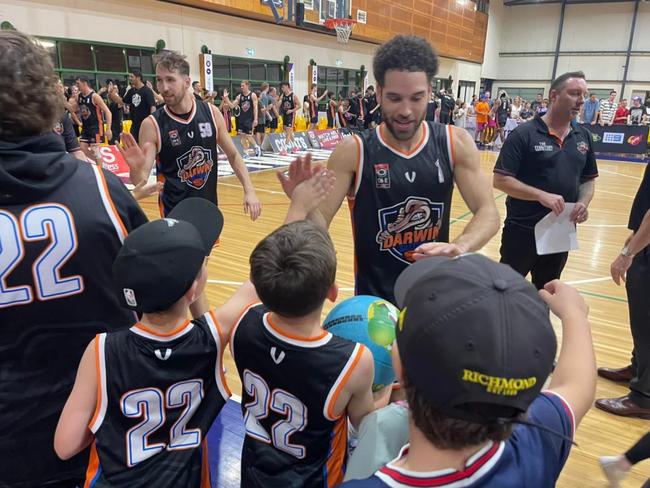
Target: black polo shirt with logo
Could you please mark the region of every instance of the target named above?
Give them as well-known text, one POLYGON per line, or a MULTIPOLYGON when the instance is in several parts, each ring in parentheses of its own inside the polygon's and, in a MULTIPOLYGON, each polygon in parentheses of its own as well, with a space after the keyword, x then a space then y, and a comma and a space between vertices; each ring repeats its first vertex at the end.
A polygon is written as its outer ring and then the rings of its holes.
POLYGON ((650 210, 650 164, 647 164, 645 170, 643 179, 635 197, 632 207, 629 220, 628 228, 636 233, 639 229, 646 213, 650 210))
MULTIPOLYGON (((566 203, 578 201, 580 184, 598 176, 597 164, 592 145, 590 132, 584 128, 572 123, 568 134, 563 141, 551 133, 540 116, 521 125, 509 134, 502 148, 494 169, 495 173, 511 176, 523 183, 550 193, 562 195, 566 203)), ((522 200, 508 196, 506 202, 507 213, 506 224, 511 223, 531 228, 551 211, 536 201, 522 200)))

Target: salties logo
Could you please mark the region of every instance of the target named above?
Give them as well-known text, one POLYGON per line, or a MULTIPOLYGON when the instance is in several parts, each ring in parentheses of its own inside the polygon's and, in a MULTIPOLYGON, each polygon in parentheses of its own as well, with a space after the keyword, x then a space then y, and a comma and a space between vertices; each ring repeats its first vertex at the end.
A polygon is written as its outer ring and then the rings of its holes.
POLYGON ((200 146, 193 146, 192 148, 177 159, 177 164, 179 168, 178 173, 178 177, 189 186, 195 189, 201 189, 208 180, 211 170, 214 165, 212 158, 211 151, 200 146))
POLYGON ((413 262, 412 256, 413 250, 424 243, 437 241, 440 230, 444 208, 444 203, 432 202, 428 199, 423 197, 410 197, 403 201, 391 207, 378 210, 379 226, 380 230, 376 237, 376 241, 379 245, 381 251, 387 251, 396 258, 406 263, 413 262))
POLYGON ((588 145, 586 142, 582 141, 581 141, 577 143, 577 149, 580 153, 585 154, 588 152, 588 145))

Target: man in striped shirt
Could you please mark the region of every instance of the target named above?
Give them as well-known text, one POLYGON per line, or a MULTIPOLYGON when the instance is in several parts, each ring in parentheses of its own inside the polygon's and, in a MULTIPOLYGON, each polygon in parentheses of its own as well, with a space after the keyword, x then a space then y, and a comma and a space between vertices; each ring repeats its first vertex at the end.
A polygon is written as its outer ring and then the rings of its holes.
POLYGON ((613 124, 617 107, 615 100, 617 92, 612 90, 609 95, 609 100, 601 101, 600 106, 600 126, 613 124))

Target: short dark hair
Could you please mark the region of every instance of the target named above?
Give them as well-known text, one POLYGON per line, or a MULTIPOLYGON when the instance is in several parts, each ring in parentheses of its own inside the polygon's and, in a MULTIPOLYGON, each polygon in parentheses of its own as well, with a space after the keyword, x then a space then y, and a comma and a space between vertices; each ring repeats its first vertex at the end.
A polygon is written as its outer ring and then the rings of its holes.
POLYGON ((193 80, 192 85, 193 88, 197 86, 197 84, 198 86, 200 82, 198 81, 194 81, 193 80))
POLYGON ((284 86, 290 87, 290 83, 287 81, 282 81, 279 86, 280 86, 281 89, 284 86))
POLYGON ((375 91, 375 89, 373 85, 369 85, 366 90, 370 90, 375 91))
POLYGON ((437 54, 429 42, 423 38, 417 36, 407 35, 399 35, 380 46, 375 54, 373 65, 373 71, 375 79, 379 85, 384 85, 386 72, 390 70, 413 72, 424 72, 429 83, 437 73, 439 64, 437 54))
POLYGON ((568 80, 573 78, 577 78, 585 80, 586 78, 584 72, 580 71, 575 71, 573 72, 568 72, 561 75, 555 78, 552 83, 549 92, 554 91, 558 92, 562 90, 565 86, 568 80))
POLYGON ((89 85, 91 85, 91 83, 88 77, 84 75, 80 75, 75 78, 75 81, 79 81, 85 83, 89 85))
POLYGON ((160 66, 169 71, 177 71, 180 75, 189 76, 190 72, 190 66, 186 59, 186 56, 175 51, 163 51, 153 57, 156 67, 160 66))
MULTIPOLYGON (((405 376, 403 384, 412 419, 415 425, 434 446, 440 449, 458 450, 490 441, 499 442, 508 439, 512 431, 512 423, 495 422, 484 424, 448 417, 437 409, 425 398, 416 389, 405 376)), ((481 410, 478 405, 475 410, 481 410)))
POLYGON ((50 55, 35 39, 28 35, 14 30, 0 30, 0 102, 0 140, 11 140, 51 132, 53 126, 64 112, 63 98, 57 88, 59 79, 55 73, 50 55))
POLYGON ((618 93, 614 90, 613 90, 611 91, 610 91, 609 95, 616 94, 618 93))
POLYGON ((284 317, 299 317, 307 315, 321 307, 331 286, 335 282, 336 266, 336 256, 333 244, 326 230, 308 221, 298 221, 280 227, 265 238, 254 249, 250 257, 250 277, 260 299, 268 309, 284 317))
POLYGON ((143 76, 141 70, 136 68, 132 69, 131 68, 130 72, 134 77, 140 79, 141 81, 143 80, 143 76))

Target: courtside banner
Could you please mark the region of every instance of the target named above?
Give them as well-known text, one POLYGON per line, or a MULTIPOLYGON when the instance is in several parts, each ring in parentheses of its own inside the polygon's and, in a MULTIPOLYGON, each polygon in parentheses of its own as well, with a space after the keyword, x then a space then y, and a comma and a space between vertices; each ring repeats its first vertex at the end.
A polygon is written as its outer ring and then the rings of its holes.
POLYGON ((293 150, 305 151, 311 148, 311 145, 308 137, 305 132, 298 132, 293 134, 293 141, 286 141, 286 133, 272 133, 267 135, 264 144, 270 143, 273 152, 278 153, 289 152, 293 150))
POLYGON ((238 135, 233 137, 232 138, 234 144, 238 151, 242 157, 250 157, 255 156, 256 150, 258 146, 257 143, 251 141, 250 137, 242 137, 238 135))
POLYGON ((590 131, 594 150, 595 152, 608 153, 645 154, 648 149, 648 138, 649 126, 627 125, 616 125, 606 126, 582 124, 582 126, 590 131))
POLYGON ((306 132, 313 149, 321 149, 332 150, 342 141, 342 137, 338 130, 334 129, 327 130, 310 130, 306 132))
POLYGON ((102 161, 103 168, 111 172, 120 178, 121 181, 126 184, 130 184, 129 167, 119 151, 118 147, 114 145, 108 146, 100 146, 99 151, 102 161))

